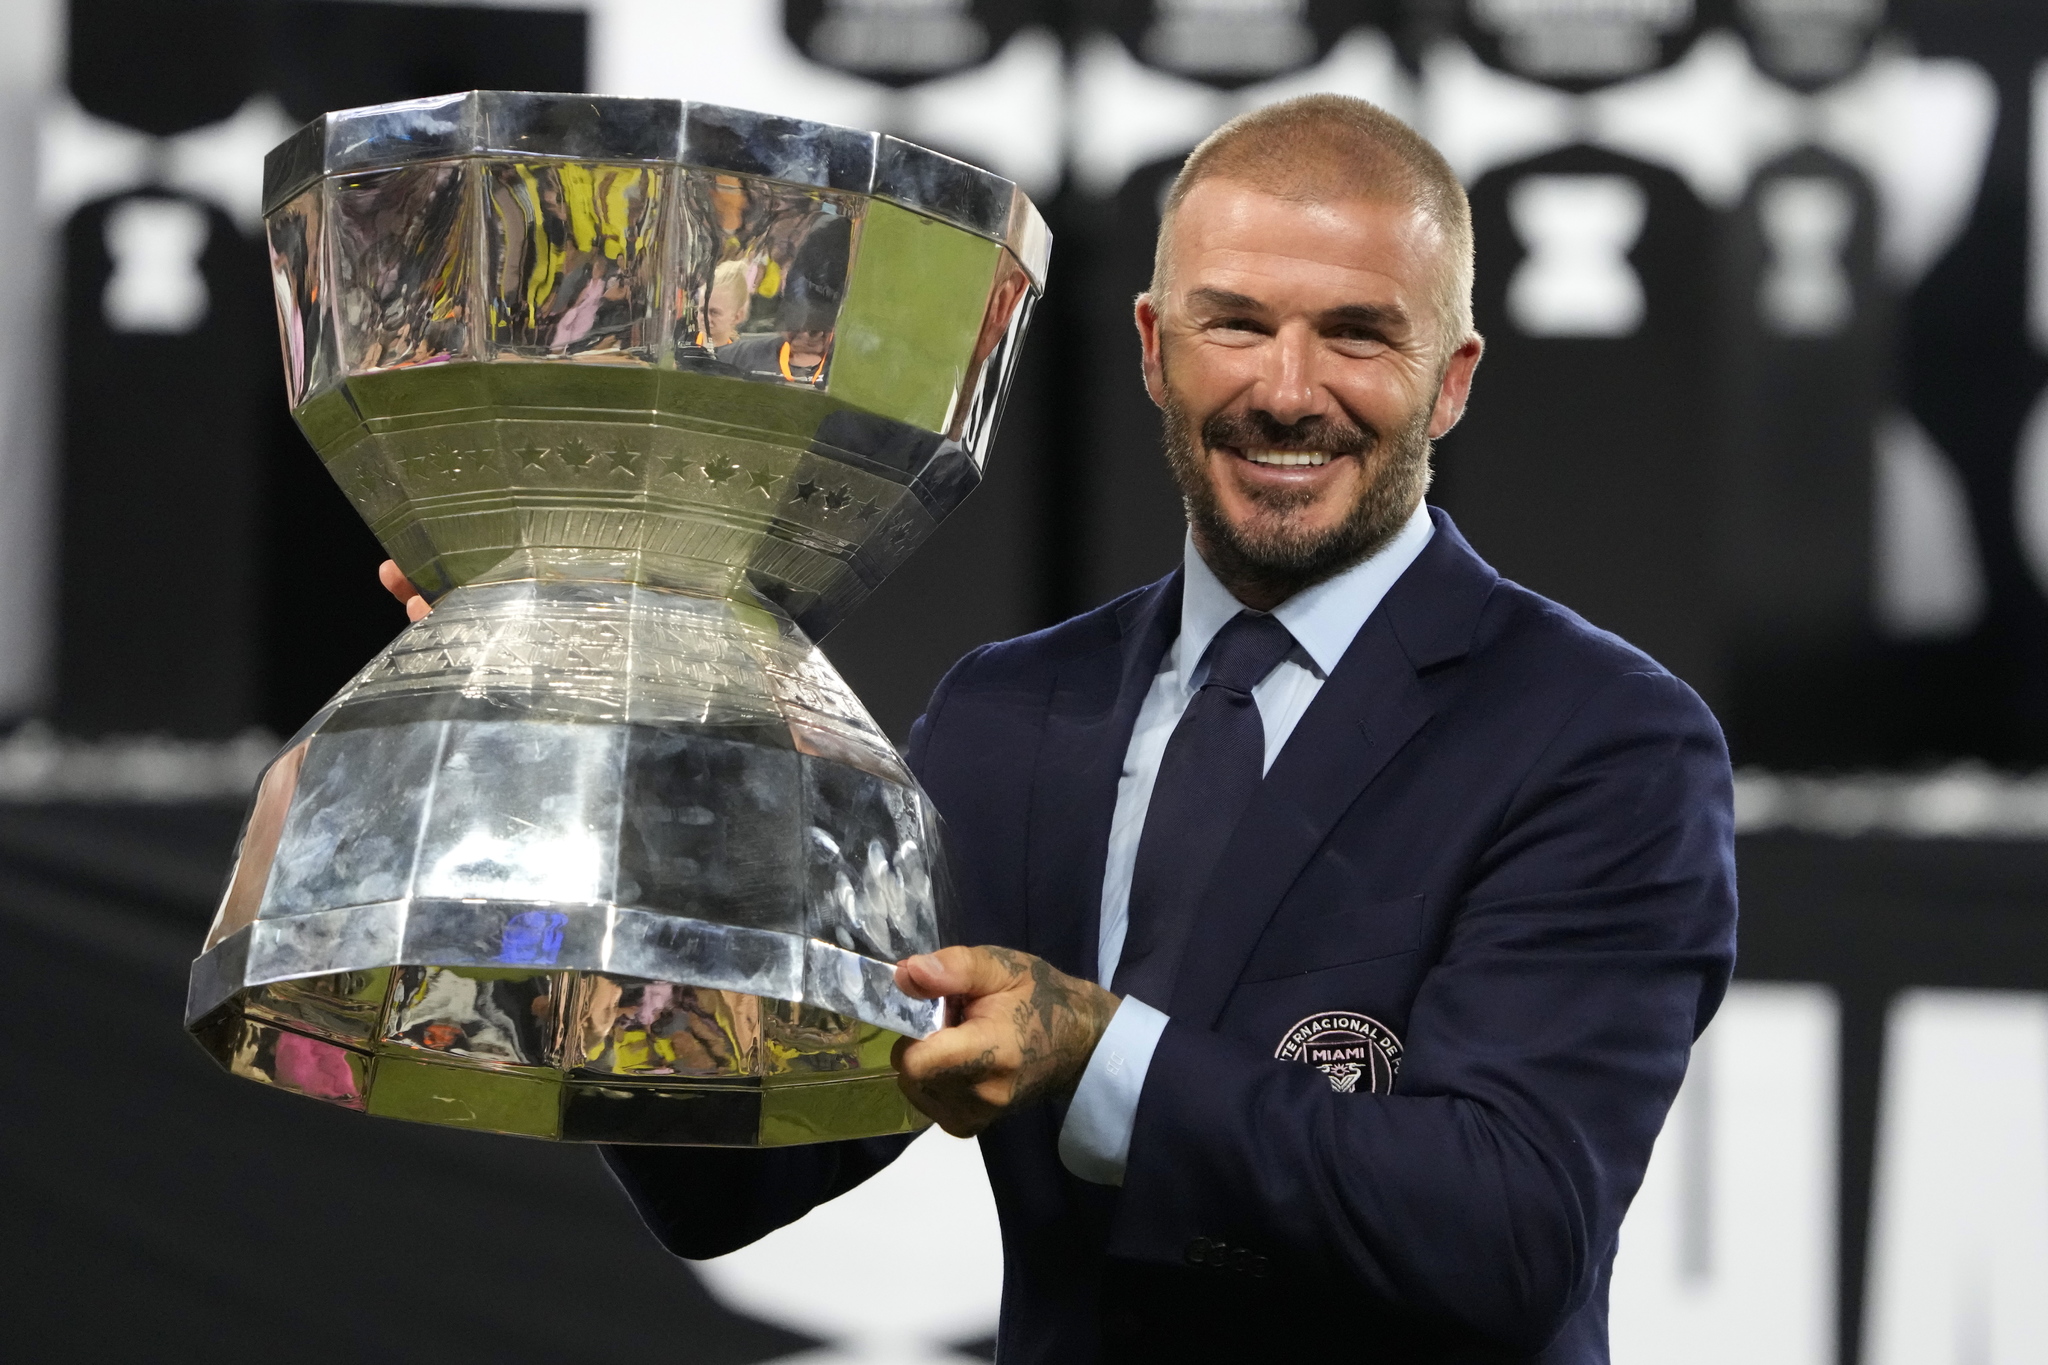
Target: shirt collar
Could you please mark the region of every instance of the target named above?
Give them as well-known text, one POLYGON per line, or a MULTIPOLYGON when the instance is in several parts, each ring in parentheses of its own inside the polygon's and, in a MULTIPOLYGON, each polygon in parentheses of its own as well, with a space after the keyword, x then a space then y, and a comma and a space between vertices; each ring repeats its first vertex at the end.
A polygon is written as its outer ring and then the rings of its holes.
MULTIPOLYGON (((1339 574, 1302 591, 1282 602, 1272 613, 1285 625, 1320 676, 1327 678, 1377 605, 1432 538, 1435 529, 1425 504, 1419 502, 1401 530, 1375 554, 1339 574)), ((1191 535, 1184 545, 1184 581, 1181 628, 1175 647, 1175 668, 1185 686, 1192 690, 1194 667, 1224 625, 1243 608, 1196 551, 1191 535)))

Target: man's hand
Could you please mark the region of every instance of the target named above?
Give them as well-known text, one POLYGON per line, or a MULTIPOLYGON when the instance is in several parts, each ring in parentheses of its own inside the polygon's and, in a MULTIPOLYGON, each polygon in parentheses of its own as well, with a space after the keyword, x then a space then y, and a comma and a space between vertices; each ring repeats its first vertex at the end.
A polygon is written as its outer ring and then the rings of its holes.
POLYGON ((1035 956, 999 947, 952 947, 898 963, 896 984, 915 999, 949 998, 954 1023, 926 1039, 900 1041, 893 1052, 902 1088, 913 1103, 954 1137, 974 1136, 1007 1112, 1074 1089, 1120 1000, 1094 983, 1066 975, 1035 956))
POLYGON ((393 560, 386 560, 379 566, 378 577, 381 584, 404 606, 410 621, 418 622, 432 610, 431 604, 427 602, 420 590, 408 580, 393 560))

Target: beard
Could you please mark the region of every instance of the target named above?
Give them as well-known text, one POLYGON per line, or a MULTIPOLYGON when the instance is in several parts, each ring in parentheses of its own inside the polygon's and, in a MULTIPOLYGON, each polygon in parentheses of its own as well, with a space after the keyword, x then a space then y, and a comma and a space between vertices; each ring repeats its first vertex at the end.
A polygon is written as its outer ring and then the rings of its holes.
POLYGON ((1218 578, 1235 593, 1279 600, 1336 575, 1377 553, 1398 534, 1431 481, 1429 426, 1436 394, 1390 434, 1318 416, 1283 425, 1264 412, 1214 415, 1198 427, 1168 383, 1162 405, 1165 457, 1180 489, 1195 545, 1218 578), (1320 531, 1300 528, 1293 514, 1307 508, 1316 498, 1310 490, 1260 489, 1248 492, 1254 510, 1243 524, 1232 524, 1224 514, 1207 470, 1207 452, 1221 446, 1245 449, 1317 450, 1358 459, 1363 487, 1339 524, 1320 531))

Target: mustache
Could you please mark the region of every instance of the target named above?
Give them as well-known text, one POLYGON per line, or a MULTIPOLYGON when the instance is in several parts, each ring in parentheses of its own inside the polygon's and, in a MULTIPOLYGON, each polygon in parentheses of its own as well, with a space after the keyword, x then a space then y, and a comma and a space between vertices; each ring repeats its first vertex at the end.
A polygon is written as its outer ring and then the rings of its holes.
POLYGON ((1240 449, 1306 450, 1324 451, 1332 455, 1366 455, 1379 441, 1376 433, 1348 422, 1313 416, 1294 423, 1281 423, 1264 411, 1254 410, 1242 413, 1212 415, 1203 424, 1199 435, 1207 448, 1225 446, 1240 449))

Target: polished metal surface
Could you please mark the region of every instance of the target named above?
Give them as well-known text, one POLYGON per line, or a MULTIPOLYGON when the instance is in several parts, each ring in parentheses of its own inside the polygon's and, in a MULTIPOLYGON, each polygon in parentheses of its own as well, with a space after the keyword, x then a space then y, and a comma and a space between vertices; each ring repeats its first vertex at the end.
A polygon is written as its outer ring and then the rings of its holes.
POLYGON ((1051 242, 1041 217, 1026 195, 1002 177, 892 136, 700 102, 551 93, 473 91, 421 100, 332 112, 306 125, 265 158, 263 208, 268 215, 318 179, 488 154, 672 166, 873 197, 956 226, 1008 246, 1036 283, 1042 286, 1051 242))
POLYGON ((938 815, 858 701, 811 642, 896 567, 978 482, 1045 261, 1043 222, 1008 182, 892 139, 703 104, 476 92, 325 116, 274 152, 268 164, 268 233, 290 401, 304 432, 385 547, 435 602, 288 744, 261 780, 219 914, 191 974, 187 1025, 233 1073, 373 1114, 559 1139, 764 1145, 904 1131, 920 1126, 889 1070, 892 1042, 938 1028, 940 1010, 895 988, 893 962, 946 942, 949 898, 938 815))

